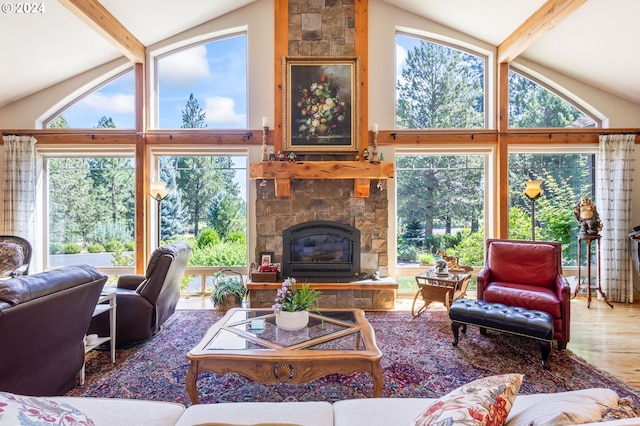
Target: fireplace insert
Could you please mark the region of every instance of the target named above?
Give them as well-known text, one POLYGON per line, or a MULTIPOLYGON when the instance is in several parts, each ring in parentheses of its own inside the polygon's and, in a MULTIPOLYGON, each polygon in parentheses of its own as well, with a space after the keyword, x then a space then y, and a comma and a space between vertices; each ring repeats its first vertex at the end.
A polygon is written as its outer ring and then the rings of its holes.
POLYGON ((354 227, 334 221, 310 221, 287 228, 283 232, 283 263, 282 268, 283 276, 314 281, 321 279, 332 279, 336 281, 360 279, 360 231, 354 227))

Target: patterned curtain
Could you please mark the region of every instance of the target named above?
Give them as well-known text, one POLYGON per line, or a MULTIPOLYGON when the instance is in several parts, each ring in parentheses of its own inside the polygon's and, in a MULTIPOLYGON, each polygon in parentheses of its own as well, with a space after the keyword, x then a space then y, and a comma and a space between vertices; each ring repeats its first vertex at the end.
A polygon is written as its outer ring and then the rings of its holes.
POLYGON ((633 303, 633 269, 631 245, 628 235, 632 230, 631 215, 632 191, 634 164, 635 135, 600 135, 599 154, 596 175, 598 179, 596 187, 596 202, 603 226, 601 242, 601 249, 600 264, 602 288, 609 301, 633 303))
POLYGON ((5 173, 4 192, 4 230, 6 234, 20 236, 33 243, 35 239, 36 217, 35 207, 36 197, 36 173, 35 150, 36 138, 29 136, 8 135, 10 136, 3 136, 4 146, 5 173))

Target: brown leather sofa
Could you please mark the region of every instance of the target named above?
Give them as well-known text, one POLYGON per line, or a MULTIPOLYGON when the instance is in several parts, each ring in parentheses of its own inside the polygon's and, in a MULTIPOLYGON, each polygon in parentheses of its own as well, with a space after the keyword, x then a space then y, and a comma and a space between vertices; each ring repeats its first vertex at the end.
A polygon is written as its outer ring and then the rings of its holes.
POLYGON ((477 298, 484 301, 546 312, 552 316, 554 325, 554 337, 557 341, 559 349, 564 349, 570 339, 570 286, 562 274, 562 255, 561 246, 558 242, 509 240, 501 239, 487 239, 485 245, 485 266, 479 273, 477 279, 477 298))
POLYGON ((0 391, 39 396, 61 395, 76 386, 78 374, 84 363, 84 338, 99 297, 108 277, 89 265, 76 265, 45 272, 0 281, 0 391))
MULTIPOLYGON (((122 275, 118 279, 116 291, 116 347, 122 347, 138 343, 147 340, 157 334, 161 329, 162 324, 173 314, 180 297, 180 286, 191 251, 190 246, 183 242, 175 242, 154 250, 149 261, 145 275, 132 274, 122 275)), ((92 320, 89 331, 101 336, 109 334, 109 328, 108 315, 99 315, 92 320)))

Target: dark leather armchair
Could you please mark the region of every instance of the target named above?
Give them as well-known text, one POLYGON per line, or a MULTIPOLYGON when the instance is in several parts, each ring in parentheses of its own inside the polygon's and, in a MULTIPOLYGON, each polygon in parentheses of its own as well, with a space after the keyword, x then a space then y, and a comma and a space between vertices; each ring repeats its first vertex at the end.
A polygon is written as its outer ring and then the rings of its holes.
POLYGON ((28 240, 18 236, 4 235, 0 235, 0 277, 13 277, 23 275, 28 275, 32 252, 32 247, 28 240))
POLYGON ((558 349, 565 349, 570 337, 570 287, 562 273, 562 258, 561 245, 555 242, 506 240, 502 239, 487 239, 485 250, 485 266, 477 276, 477 298, 485 301, 547 312, 554 318, 554 338, 558 341, 558 349))
MULTIPOLYGON (((149 339, 159 332, 163 323, 173 314, 180 296, 180 286, 191 251, 190 246, 182 242, 176 242, 156 249, 152 254, 145 275, 130 274, 120 276, 117 283, 116 293, 116 346, 120 347, 137 343, 149 339)), ((99 315, 93 319, 88 332, 102 335, 109 335, 108 315, 99 315)))

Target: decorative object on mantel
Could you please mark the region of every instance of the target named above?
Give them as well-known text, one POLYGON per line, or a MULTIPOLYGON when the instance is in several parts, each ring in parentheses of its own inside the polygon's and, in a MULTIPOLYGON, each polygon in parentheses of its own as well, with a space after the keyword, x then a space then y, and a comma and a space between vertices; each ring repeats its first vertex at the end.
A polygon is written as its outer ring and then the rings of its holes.
POLYGON ((373 123, 372 127, 373 137, 373 143, 372 156, 370 160, 373 163, 377 163, 381 161, 378 155, 378 147, 377 143, 378 133, 378 125, 377 123, 373 123))
POLYGON ((297 283, 295 278, 288 278, 283 281, 281 288, 276 291, 275 303, 273 306, 276 316, 276 323, 278 328, 287 331, 295 331, 300 330, 306 327, 309 319, 308 310, 316 309, 318 301, 321 295, 320 291, 310 288, 308 283, 302 285, 298 288, 297 283))
MULTIPOLYGON (((268 117, 263 117, 262 121, 263 133, 262 154, 262 161, 266 161, 270 159, 271 159, 267 152, 268 131, 269 131, 268 121, 268 117)), ((275 154, 274 157, 275 159, 275 154)))

